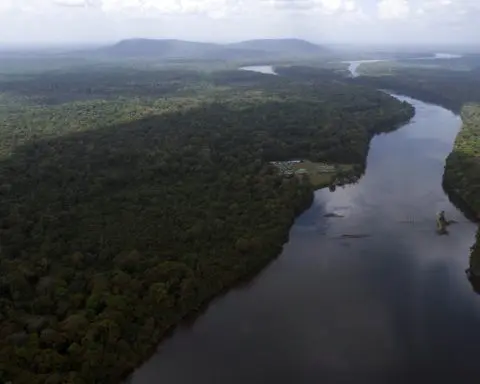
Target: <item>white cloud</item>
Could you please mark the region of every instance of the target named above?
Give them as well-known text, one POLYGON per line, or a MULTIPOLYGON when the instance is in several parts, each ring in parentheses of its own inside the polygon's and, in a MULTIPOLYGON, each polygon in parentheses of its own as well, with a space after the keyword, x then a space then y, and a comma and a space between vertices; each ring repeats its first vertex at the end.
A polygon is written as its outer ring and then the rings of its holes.
POLYGON ((330 13, 339 11, 342 8, 343 2, 342 0, 319 0, 320 3, 322 7, 326 12, 330 13))
POLYGON ((351 11, 357 8, 356 7, 355 1, 351 0, 271 0, 270 3, 273 7, 277 9, 289 10, 318 11, 325 14, 333 14, 338 13, 344 11, 351 11))
POLYGON ((88 0, 53 0, 53 2, 55 5, 71 7, 82 7, 90 5, 88 0))
POLYGON ((116 38, 131 36, 168 37, 176 36, 180 38, 211 40, 239 40, 246 36, 250 38, 261 37, 290 36, 320 40, 327 39, 336 39, 356 41, 374 39, 416 41, 419 36, 426 39, 473 40, 478 36, 475 26, 480 15, 480 0, 0 0, 0 41, 68 39, 116 38))
POLYGON ((10 11, 13 7, 13 0, 1 0, 0 3, 0 14, 3 13, 10 11))
POLYGON ((353 1, 347 1, 344 3, 344 7, 347 12, 349 12, 353 11, 357 8, 355 2, 353 1))
POLYGON ((410 10, 409 2, 406 0, 382 0, 377 4, 378 16, 379 18, 384 20, 399 19, 405 18, 409 14, 410 10))
POLYGON ((232 1, 226 0, 102 0, 101 9, 105 12, 111 14, 125 14, 131 16, 136 16, 154 13, 158 15, 188 15, 195 14, 206 15, 213 18, 219 18, 227 15, 236 9, 235 5, 232 1))

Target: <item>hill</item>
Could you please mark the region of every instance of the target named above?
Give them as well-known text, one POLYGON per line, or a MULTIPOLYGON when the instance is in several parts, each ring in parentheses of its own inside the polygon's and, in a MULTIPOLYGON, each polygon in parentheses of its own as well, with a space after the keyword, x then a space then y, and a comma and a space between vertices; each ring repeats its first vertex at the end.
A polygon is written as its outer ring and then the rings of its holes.
POLYGON ((104 47, 94 52, 108 57, 127 58, 152 58, 168 60, 173 59, 198 60, 232 60, 269 59, 319 55, 326 52, 324 48, 306 41, 297 39, 273 39, 253 40, 230 44, 221 44, 187 41, 171 39, 127 39, 119 42, 111 46, 104 47))
POLYGON ((250 40, 232 44, 228 46, 239 49, 250 49, 267 52, 276 53, 299 54, 322 54, 328 52, 326 48, 301 39, 258 39, 254 40, 250 40))
POLYGON ((167 57, 188 57, 201 55, 209 52, 213 52, 222 48, 217 44, 185 41, 171 39, 165 40, 143 39, 126 39, 128 40, 123 40, 111 46, 105 47, 100 49, 101 52, 115 56, 122 56, 126 57, 130 56, 167 57))
POLYGON ((245 57, 249 57, 261 55, 262 53, 257 51, 246 49, 238 49, 219 44, 187 41, 171 39, 165 39, 161 40, 153 39, 129 39, 121 41, 114 45, 100 49, 99 52, 109 56, 120 57, 136 57, 168 59, 204 59, 227 60, 241 59, 245 57))

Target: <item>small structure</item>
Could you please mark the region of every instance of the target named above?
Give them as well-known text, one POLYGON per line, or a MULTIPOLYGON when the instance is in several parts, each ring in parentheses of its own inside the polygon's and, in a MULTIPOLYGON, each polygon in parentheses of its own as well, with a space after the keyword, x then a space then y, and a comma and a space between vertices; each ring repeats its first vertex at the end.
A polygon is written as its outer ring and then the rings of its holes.
POLYGON ((308 174, 308 171, 307 170, 302 168, 303 169, 298 169, 296 172, 297 175, 303 175, 308 174))
POLYGON ((328 173, 332 173, 336 171, 334 166, 328 164, 322 163, 320 164, 319 164, 317 168, 319 172, 328 173))

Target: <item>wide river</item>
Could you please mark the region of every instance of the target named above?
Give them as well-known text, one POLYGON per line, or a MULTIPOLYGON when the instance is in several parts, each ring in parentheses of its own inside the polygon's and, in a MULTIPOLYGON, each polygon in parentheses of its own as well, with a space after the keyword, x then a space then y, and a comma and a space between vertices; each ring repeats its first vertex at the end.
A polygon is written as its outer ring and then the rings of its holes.
POLYGON ((442 176, 445 162, 461 123, 459 117, 443 108, 406 97, 396 96, 416 106, 416 114, 412 121, 393 133, 376 136, 371 143, 366 172, 358 183, 331 192, 327 189, 316 191, 313 205, 295 221, 281 255, 248 284, 235 289, 214 301, 194 323, 180 326, 171 337, 162 343, 153 357, 134 373, 131 379, 132 384, 198 384, 369 383, 478 383, 480 379, 480 297, 473 292, 465 273, 476 228, 449 201, 442 188, 442 176), (438 236, 435 231, 435 214, 444 208, 448 219, 458 220, 459 224, 451 225, 449 236, 438 236), (366 234, 363 238, 341 238, 341 234, 366 234), (345 216, 328 218, 323 216, 334 211, 345 216))

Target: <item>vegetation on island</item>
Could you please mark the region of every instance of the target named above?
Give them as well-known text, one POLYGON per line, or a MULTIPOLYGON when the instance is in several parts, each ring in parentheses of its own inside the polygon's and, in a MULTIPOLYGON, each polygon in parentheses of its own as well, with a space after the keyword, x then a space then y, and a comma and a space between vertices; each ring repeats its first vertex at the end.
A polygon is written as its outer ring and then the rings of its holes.
POLYGON ((0 381, 18 384, 61 383, 117 383, 145 360, 168 330, 215 295, 258 270, 280 252, 294 218, 311 204, 313 186, 306 178, 285 178, 269 162, 301 158, 317 162, 351 164, 362 171, 372 135, 393 129, 413 116, 412 107, 380 92, 341 81, 325 73, 309 82, 291 77, 266 76, 242 70, 205 73, 189 71, 148 71, 97 67, 0 77, 0 176, 0 381))

